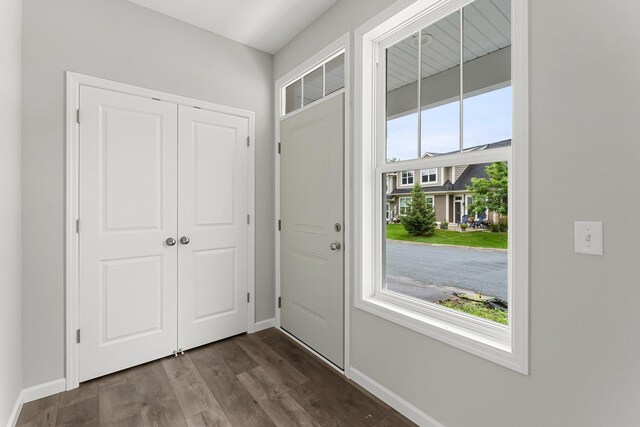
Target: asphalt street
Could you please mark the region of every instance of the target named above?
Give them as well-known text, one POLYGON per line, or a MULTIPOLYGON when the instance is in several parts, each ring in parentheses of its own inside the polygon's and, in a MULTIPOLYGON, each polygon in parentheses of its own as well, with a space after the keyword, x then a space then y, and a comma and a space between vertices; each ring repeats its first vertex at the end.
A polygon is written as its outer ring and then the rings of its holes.
POLYGON ((507 300, 508 266, 508 255, 506 251, 432 245, 388 240, 386 248, 387 289, 434 302, 447 298, 454 292, 472 292, 507 300))

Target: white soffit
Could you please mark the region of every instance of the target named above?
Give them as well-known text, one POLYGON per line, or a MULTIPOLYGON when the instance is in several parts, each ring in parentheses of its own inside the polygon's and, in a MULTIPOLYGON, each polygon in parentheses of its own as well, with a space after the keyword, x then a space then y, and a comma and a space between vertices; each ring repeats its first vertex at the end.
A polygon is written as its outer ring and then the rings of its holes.
POLYGON ((128 0, 134 3, 244 44, 272 54, 278 51, 338 0, 217 0, 128 0))

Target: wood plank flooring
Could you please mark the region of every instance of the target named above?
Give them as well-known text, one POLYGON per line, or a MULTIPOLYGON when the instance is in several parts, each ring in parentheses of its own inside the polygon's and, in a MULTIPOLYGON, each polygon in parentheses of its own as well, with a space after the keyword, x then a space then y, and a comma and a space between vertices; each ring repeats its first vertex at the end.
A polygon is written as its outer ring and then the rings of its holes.
POLYGON ((188 351, 184 356, 169 357, 84 383, 77 389, 24 404, 17 426, 68 426, 201 427, 218 426, 222 427, 319 426, 381 426, 406 427, 415 425, 390 407, 335 372, 279 331, 273 328, 250 335, 242 335, 188 351))

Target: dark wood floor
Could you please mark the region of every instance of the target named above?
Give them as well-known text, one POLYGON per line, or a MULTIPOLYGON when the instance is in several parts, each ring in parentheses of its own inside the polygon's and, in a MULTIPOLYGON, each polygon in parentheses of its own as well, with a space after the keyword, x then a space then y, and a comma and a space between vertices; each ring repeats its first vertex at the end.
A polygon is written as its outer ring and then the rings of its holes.
POLYGON ((24 405, 17 426, 244 426, 410 426, 414 425, 388 406, 333 371, 276 329, 269 329, 252 335, 242 335, 189 351, 183 356, 166 358, 84 383, 77 389, 35 401, 24 405))

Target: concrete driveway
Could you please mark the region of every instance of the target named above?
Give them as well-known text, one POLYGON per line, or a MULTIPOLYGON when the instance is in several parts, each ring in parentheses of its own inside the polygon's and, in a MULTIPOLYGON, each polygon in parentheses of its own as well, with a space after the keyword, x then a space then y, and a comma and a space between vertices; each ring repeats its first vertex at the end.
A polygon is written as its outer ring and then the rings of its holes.
POLYGON ((418 298, 434 302, 450 297, 453 292, 472 292, 507 300, 508 266, 508 255, 506 251, 483 249, 472 249, 461 247, 435 246, 427 244, 388 240, 386 250, 387 264, 387 283, 388 289, 418 298))

